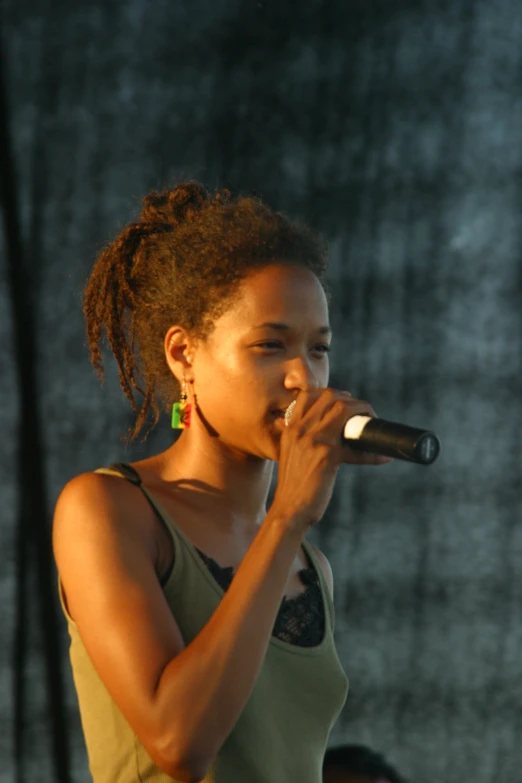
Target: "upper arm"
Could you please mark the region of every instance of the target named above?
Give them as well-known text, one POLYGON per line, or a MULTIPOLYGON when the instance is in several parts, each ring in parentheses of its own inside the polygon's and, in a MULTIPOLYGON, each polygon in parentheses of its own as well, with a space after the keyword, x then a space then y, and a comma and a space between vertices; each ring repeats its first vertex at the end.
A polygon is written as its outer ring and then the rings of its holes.
POLYGON ((334 586, 333 577, 333 573, 329 562, 327 558, 321 550, 320 550, 314 545, 308 542, 309 546, 313 549, 314 553, 318 560, 320 565, 331 595, 333 600, 334 586))
POLYGON ((158 581, 154 565, 155 553, 145 526, 139 523, 139 509, 143 508, 128 483, 118 478, 86 473, 67 483, 57 502, 53 526, 53 550, 69 611, 75 622, 87 652, 102 681, 132 728, 154 759, 157 740, 161 741, 161 719, 155 708, 156 690, 162 673, 166 666, 185 646, 180 630, 170 610, 158 581))

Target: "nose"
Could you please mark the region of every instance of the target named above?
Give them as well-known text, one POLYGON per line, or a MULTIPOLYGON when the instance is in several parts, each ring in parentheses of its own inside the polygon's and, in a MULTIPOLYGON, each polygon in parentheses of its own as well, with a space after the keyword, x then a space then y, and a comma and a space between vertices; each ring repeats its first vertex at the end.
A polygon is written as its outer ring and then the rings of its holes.
POLYGON ((309 361, 303 357, 295 357, 288 362, 284 384, 286 389, 297 391, 307 391, 319 388, 319 382, 309 361))

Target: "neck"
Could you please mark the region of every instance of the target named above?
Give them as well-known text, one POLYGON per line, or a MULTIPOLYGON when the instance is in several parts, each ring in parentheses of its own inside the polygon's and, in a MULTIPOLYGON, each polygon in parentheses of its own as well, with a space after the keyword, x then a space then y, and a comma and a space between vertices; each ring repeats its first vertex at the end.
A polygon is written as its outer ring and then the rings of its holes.
POLYGON ((214 510, 230 521, 231 525, 239 523, 260 524, 266 514, 266 504, 274 466, 274 462, 235 452, 229 449, 216 439, 188 437, 189 433, 183 432, 175 444, 160 455, 159 469, 162 480, 168 483, 175 482, 178 488, 190 491, 193 499, 203 505, 211 503, 214 510))

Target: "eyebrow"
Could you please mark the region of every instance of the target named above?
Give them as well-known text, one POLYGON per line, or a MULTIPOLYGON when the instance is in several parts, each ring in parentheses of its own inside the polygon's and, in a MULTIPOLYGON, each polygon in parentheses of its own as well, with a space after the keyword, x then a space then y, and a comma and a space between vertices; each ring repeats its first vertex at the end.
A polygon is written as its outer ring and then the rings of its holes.
MULTIPOLYGON (((287 324, 279 322, 266 322, 253 327, 255 329, 270 328, 276 330, 283 331, 287 331, 292 328, 287 324)), ((316 331, 321 334, 326 335, 330 335, 332 332, 330 326, 320 326, 316 331)))

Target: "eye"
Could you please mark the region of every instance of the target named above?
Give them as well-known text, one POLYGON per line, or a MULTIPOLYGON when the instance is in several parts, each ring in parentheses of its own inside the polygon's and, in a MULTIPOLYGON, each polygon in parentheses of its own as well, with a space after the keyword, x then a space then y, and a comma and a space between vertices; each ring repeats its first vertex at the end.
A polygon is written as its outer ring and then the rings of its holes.
MULTIPOLYGON (((278 349, 283 347, 282 342, 273 340, 261 343, 257 343, 255 347, 269 350, 273 350, 278 349)), ((312 350, 320 353, 324 355, 331 351, 331 346, 327 344, 318 344, 313 346, 312 350)))
POLYGON ((271 349, 276 349, 282 347, 282 343, 278 341, 272 340, 274 341, 267 341, 262 343, 256 344, 256 346, 255 347, 271 349))
POLYGON ((314 347, 314 350, 318 351, 324 355, 328 354, 331 350, 331 346, 327 344, 319 344, 314 347))

